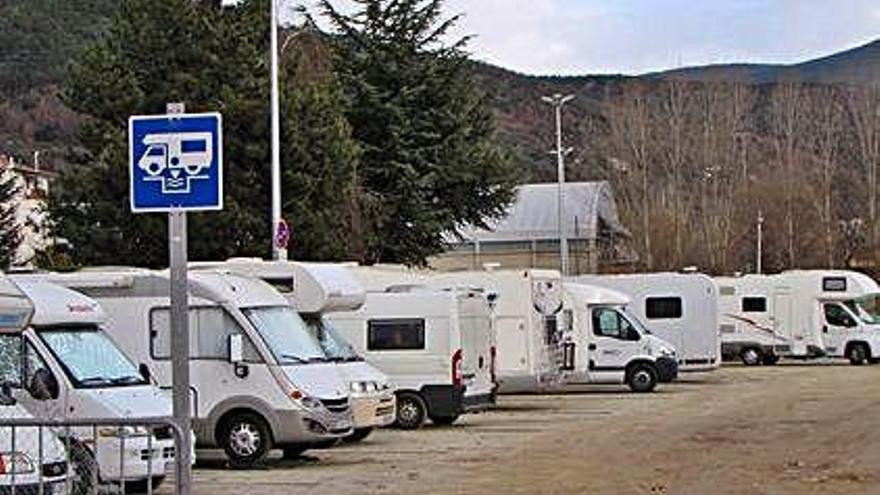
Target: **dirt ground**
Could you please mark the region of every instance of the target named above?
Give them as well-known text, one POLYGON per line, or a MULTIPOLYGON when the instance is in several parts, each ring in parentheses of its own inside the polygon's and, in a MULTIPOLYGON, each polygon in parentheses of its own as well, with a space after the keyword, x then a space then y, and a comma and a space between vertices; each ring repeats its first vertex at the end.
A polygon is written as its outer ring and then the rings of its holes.
POLYGON ((613 386, 586 387, 553 395, 503 396, 496 411, 464 417, 453 427, 429 427, 413 432, 381 430, 360 444, 312 453, 300 461, 271 460, 263 470, 237 471, 224 468, 220 461, 201 460, 194 474, 197 493, 215 495, 246 493, 263 494, 553 494, 749 494, 824 494, 880 494, 880 366, 866 367, 820 364, 785 364, 771 368, 726 367, 714 373, 684 375, 681 382, 662 386, 652 395, 635 395, 613 386))

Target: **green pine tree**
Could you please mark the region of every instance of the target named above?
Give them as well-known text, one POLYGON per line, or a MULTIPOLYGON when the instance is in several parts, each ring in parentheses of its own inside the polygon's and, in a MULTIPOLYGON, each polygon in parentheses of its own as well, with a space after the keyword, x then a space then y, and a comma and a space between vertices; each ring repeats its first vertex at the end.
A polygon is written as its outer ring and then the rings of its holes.
POLYGON ((188 112, 221 111, 224 121, 224 212, 189 215, 190 256, 194 259, 219 259, 236 255, 266 256, 270 245, 268 177, 268 0, 249 0, 230 7, 221 7, 217 1, 166 0, 129 0, 120 3, 106 36, 86 49, 72 64, 65 85, 64 100, 67 105, 90 118, 80 132, 81 147, 70 161, 74 164, 58 177, 48 207, 57 229, 55 236, 70 240, 77 264, 135 264, 160 267, 167 264, 166 217, 156 214, 130 214, 129 209, 127 137, 127 121, 130 115, 164 113, 166 102, 184 102, 188 112))
POLYGON ((442 0, 355 0, 357 13, 346 16, 328 0, 319 2, 341 36, 335 45, 335 68, 346 96, 347 116, 363 154, 358 174, 364 197, 372 200, 364 215, 366 249, 361 261, 423 264, 427 257, 445 249, 444 233, 455 232, 464 225, 484 225, 486 219, 500 215, 511 200, 517 173, 495 139, 494 120, 474 82, 471 65, 464 50, 466 39, 450 44, 443 42, 458 17, 442 18, 442 0))
POLYGON ((360 194, 358 176, 360 152, 352 137, 352 130, 346 119, 341 90, 332 71, 331 55, 320 33, 310 21, 291 35, 286 44, 288 48, 284 59, 287 72, 288 89, 284 109, 289 118, 285 120, 282 162, 283 213, 290 223, 293 235, 290 250, 292 257, 303 260, 338 260, 358 258, 363 255, 360 194))
POLYGON ((19 198, 20 188, 15 177, 11 172, 0 170, 0 269, 7 269, 15 260, 16 253, 22 241, 21 226, 18 222, 16 217, 19 198))

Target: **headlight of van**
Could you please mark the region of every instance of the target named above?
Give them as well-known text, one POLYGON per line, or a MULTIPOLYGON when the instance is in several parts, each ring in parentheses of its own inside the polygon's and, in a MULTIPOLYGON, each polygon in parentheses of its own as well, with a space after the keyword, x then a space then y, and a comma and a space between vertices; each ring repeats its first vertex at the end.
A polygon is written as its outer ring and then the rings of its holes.
POLYGON ((378 383, 374 381, 357 381, 350 383, 350 390, 352 394, 363 394, 372 393, 377 391, 381 389, 378 383))
POLYGON ((21 452, 0 452, 0 475, 17 474, 15 475, 32 473, 35 471, 34 464, 30 458, 25 454, 21 452))
POLYGON ((108 426, 104 427, 98 427, 97 432, 100 437, 111 438, 117 438, 140 437, 148 436, 149 434, 148 430, 142 426, 123 426, 119 427, 113 426, 108 426))

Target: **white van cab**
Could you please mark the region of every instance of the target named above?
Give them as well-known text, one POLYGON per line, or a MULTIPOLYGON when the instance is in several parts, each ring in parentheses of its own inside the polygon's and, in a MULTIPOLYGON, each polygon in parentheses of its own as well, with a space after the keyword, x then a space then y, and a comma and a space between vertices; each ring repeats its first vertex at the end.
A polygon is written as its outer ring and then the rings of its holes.
MULTIPOLYGON (((16 427, 13 435, 13 427, 0 426, 0 493, 12 493, 14 485, 15 493, 30 494, 60 495, 67 494, 68 468, 66 452, 63 445, 51 430, 45 428, 41 433, 37 427, 16 427)), ((0 274, 0 335, 22 332, 27 326, 33 311, 30 301, 7 279, 0 274)), ((17 402, 11 388, 20 386, 20 362, 0 359, 0 425, 6 420, 21 419, 33 419, 32 415, 17 402)))
POLYGON ((16 427, 14 435, 10 426, 3 426, 3 419, 30 419, 34 418, 14 398, 8 386, 0 390, 0 493, 13 493, 13 486, 16 494, 28 494, 61 495, 67 493, 68 475, 68 468, 66 452, 64 446, 51 430, 45 427, 41 433, 37 427, 16 427))
POLYGON ((868 276, 857 272, 841 270, 795 270, 767 275, 753 274, 735 277, 719 277, 714 279, 719 291, 719 319, 721 330, 723 355, 727 359, 741 359, 746 365, 775 364, 780 357, 800 358, 831 357, 844 357, 857 365, 877 361, 880 357, 880 286, 868 276))
MULTIPOLYGON (((263 460, 273 447, 281 448, 287 457, 297 456, 307 447, 332 443, 353 433, 353 426, 347 384, 308 331, 304 322, 277 291, 261 280, 219 270, 199 270, 189 272, 190 362, 193 421, 197 446, 204 448, 222 447, 232 463, 239 466, 248 466, 263 460)), ((109 314, 108 329, 124 349, 140 362, 149 364, 162 387, 171 387, 169 273, 134 269, 117 269, 105 272, 94 269, 75 273, 53 275, 53 280, 75 288, 97 299, 109 314)))
POLYGON ((395 391, 387 376, 364 359, 339 333, 324 315, 336 311, 355 311, 363 305, 366 297, 363 286, 353 277, 347 268, 336 264, 322 263, 307 263, 288 261, 264 261, 257 258, 234 258, 222 263, 194 263, 190 265, 194 269, 215 267, 264 280, 278 290, 300 314, 312 334, 320 344, 327 358, 335 363, 342 376, 349 384, 355 431, 346 441, 360 441, 367 437, 374 428, 387 426, 395 421, 395 391))
POLYGON ((466 289, 436 290, 418 286, 393 286, 382 292, 367 292, 366 303, 355 311, 335 312, 328 314, 329 321, 356 349, 395 382, 397 399, 396 425, 405 429, 421 428, 426 418, 439 425, 453 424, 462 413, 481 411, 494 404, 496 387, 490 301, 482 292, 466 289))
MULTIPOLYGON (((172 410, 170 396, 155 385, 145 367, 137 367, 105 332, 106 315, 96 301, 66 288, 22 275, 10 278, 33 305, 34 313, 25 331, 0 334, 0 361, 21 364, 20 388, 15 391, 16 400, 35 417, 49 419, 69 418, 128 419, 170 417, 172 410)), ((70 457, 73 461, 74 487, 87 487, 92 484, 93 474, 96 470, 99 482, 114 483, 124 481, 131 485, 160 484, 174 465, 175 447, 171 428, 148 429, 144 427, 98 427, 69 428, 69 437, 61 439, 71 445, 70 457)))
POLYGON ((667 382, 676 379, 678 367, 673 346, 650 333, 626 308, 631 299, 625 294, 601 287, 567 281, 564 285, 564 296, 563 325, 565 329, 565 338, 575 341, 574 368, 566 383, 626 383, 633 392, 649 392, 654 390, 658 382, 667 382))

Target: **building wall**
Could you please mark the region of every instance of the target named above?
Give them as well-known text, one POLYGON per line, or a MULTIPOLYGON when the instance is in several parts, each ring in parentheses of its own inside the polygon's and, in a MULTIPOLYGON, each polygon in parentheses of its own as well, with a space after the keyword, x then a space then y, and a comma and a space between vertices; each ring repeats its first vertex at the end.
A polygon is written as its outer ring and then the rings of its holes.
MULTIPOLYGON (((496 244, 481 244, 478 250, 473 244, 462 245, 428 260, 432 268, 444 271, 481 270, 485 264, 497 264, 502 268, 529 268, 560 269, 560 256, 557 242, 537 241, 525 241, 496 244)), ((596 273, 602 269, 599 253, 591 240, 569 240, 569 264, 571 275, 596 273)))

